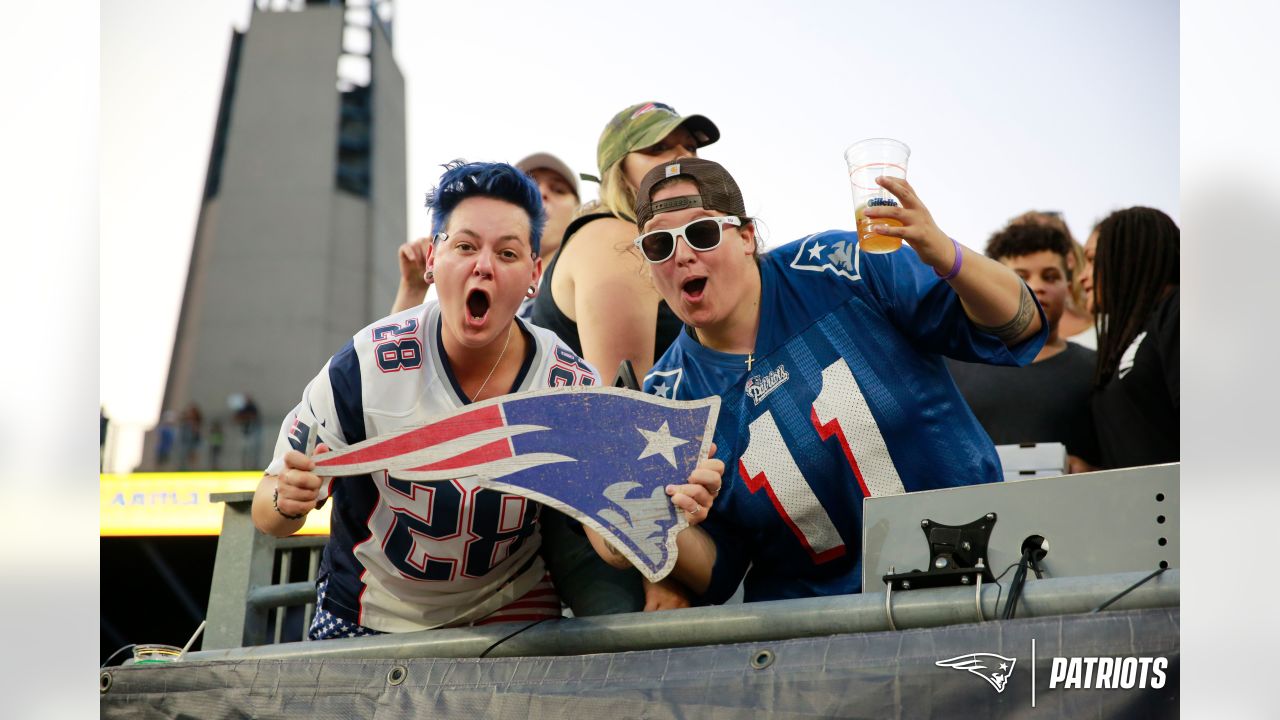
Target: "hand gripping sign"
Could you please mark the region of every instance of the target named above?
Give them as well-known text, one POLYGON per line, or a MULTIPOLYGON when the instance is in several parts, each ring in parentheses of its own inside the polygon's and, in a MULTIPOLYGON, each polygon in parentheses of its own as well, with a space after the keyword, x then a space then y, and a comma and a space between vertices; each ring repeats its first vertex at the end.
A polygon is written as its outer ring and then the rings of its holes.
POLYGON ((413 429, 364 441, 348 448, 316 456, 316 475, 342 477, 385 470, 398 479, 423 482, 475 476, 482 487, 527 497, 561 511, 598 531, 652 582, 667 576, 676 561, 676 535, 687 526, 686 518, 664 493, 667 484, 684 484, 699 460, 707 457, 719 409, 719 397, 679 402, 619 388, 586 386, 550 389, 510 395, 472 404, 413 429))

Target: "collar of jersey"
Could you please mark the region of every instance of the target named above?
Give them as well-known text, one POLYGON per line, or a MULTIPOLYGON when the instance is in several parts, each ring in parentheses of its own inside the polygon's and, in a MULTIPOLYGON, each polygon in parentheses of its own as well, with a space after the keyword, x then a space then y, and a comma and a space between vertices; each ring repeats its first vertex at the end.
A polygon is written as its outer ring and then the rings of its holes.
MULTIPOLYGON (((454 373, 442 342, 442 333, 443 321, 442 314, 437 313, 436 320, 435 337, 436 351, 445 374, 459 402, 464 405, 468 405, 473 402, 462 389, 454 373)), ((513 321, 528 340, 524 361, 511 387, 504 394, 516 392, 520 389, 532 365, 533 360, 536 354, 537 344, 536 338, 525 326, 521 318, 514 316, 513 321)))

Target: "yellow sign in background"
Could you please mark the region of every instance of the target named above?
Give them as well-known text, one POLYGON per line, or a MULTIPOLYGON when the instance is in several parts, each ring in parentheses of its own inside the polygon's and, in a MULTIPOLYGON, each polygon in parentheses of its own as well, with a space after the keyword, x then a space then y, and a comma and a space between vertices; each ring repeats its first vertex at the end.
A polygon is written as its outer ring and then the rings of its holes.
MULTIPOLYGON (((256 489, 262 477, 260 472, 205 472, 100 474, 100 536, 192 536, 220 534, 225 503, 209 501, 210 493, 237 492, 250 492, 256 489)), ((305 524, 298 534, 328 535, 331 504, 326 504, 322 509, 309 513, 305 524)))

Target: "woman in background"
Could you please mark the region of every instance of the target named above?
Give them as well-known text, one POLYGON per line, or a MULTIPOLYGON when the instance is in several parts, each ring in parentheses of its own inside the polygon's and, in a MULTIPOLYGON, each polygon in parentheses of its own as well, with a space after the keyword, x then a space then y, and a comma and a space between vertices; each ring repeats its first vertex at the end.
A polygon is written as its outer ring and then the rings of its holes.
POLYGON ((538 325, 552 330, 610 381, 623 360, 630 360, 638 378, 643 376, 679 333, 680 321, 664 303, 644 271, 644 260, 631 242, 634 237, 634 206, 636 187, 651 168, 671 160, 696 156, 698 149, 719 140, 719 129, 703 115, 682 116, 664 103, 648 102, 630 106, 613 117, 599 137, 597 152, 601 180, 599 201, 585 205, 566 231, 559 255, 547 267, 543 291, 535 301, 533 320, 538 325))
MULTIPOLYGON (((541 290, 534 302, 532 322, 555 332, 572 350, 597 368, 606 382, 611 382, 622 361, 630 361, 636 376, 641 378, 676 338, 682 324, 652 286, 639 251, 633 245, 635 192, 641 180, 651 168, 672 160, 696 156, 698 149, 719 140, 719 129, 702 115, 680 116, 670 105, 646 101, 623 109, 610 120, 598 140, 597 155, 600 178, 599 200, 583 206, 565 232, 560 251, 546 266, 541 290)), ((552 510, 543 516, 552 574, 576 615, 668 609, 688 606, 688 593, 673 580, 651 585, 634 570, 619 571, 604 565, 588 547, 578 522, 552 510)))
POLYGON ((1091 299, 1097 323, 1098 347, 1092 406, 1104 467, 1117 468, 1179 461, 1179 228, 1167 214, 1152 208, 1134 207, 1112 213, 1091 233, 1085 248, 1084 286, 1091 299))

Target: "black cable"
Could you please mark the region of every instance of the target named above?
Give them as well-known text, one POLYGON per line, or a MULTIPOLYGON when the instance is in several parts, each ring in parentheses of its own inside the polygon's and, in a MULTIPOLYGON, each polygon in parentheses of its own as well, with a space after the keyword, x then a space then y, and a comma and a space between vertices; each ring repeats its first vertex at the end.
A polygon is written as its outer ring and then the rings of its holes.
POLYGON ((995 604, 996 611, 998 612, 1000 599, 1003 591, 1003 588, 999 581, 1002 578, 1006 575, 1011 568, 1018 564, 1016 560, 1004 569, 998 577, 997 575, 991 583, 994 584, 999 588, 995 604))
POLYGON ((1091 611, 1091 614, 1099 612, 1153 578, 1163 573, 1167 568, 1162 567, 1140 580, 1091 611))
POLYGON ((131 643, 120 648, 111 654, 102 664, 99 668, 105 668, 117 655, 126 650, 136 647, 136 644, 131 643))
POLYGON ((1025 550, 1017 564, 1018 568, 1011 582, 1010 595, 1002 615, 1002 619, 1012 619, 1016 612, 1017 606, 1025 585, 1028 565, 1031 561, 1031 554, 1030 550, 1025 550))
POLYGON ((487 656, 489 652, 504 642, 532 627, 548 620, 555 619, 561 619, 557 616, 548 616, 532 622, 511 633, 495 642, 482 652, 478 657, 483 658, 487 656))

